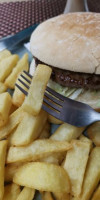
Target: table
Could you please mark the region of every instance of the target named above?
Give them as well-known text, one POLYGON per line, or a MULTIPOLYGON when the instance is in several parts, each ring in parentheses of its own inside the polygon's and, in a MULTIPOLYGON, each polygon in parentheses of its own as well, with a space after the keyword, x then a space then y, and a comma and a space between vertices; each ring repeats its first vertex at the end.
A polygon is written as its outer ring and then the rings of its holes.
MULTIPOLYGON (((32 25, 33 24, 40 23, 44 21, 49 18, 56 16, 62 13, 63 13, 65 5, 66 5, 66 0, 24 0, 0 0, 0 38, 5 37, 5 36, 14 34, 32 25)), ((90 11, 96 12, 100 12, 100 2, 97 0, 88 0, 88 3, 90 11)))

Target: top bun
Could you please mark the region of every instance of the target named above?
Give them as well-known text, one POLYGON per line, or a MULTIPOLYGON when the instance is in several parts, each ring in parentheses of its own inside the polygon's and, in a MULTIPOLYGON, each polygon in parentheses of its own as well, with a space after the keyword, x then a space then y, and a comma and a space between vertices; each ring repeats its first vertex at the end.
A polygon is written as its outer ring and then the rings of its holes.
POLYGON ((33 33, 30 40, 31 50, 32 54, 41 61, 49 65, 67 70, 78 72, 91 73, 100 74, 100 14, 98 13, 87 13, 83 12, 85 13, 75 13, 63 14, 48 20, 39 25, 33 33))

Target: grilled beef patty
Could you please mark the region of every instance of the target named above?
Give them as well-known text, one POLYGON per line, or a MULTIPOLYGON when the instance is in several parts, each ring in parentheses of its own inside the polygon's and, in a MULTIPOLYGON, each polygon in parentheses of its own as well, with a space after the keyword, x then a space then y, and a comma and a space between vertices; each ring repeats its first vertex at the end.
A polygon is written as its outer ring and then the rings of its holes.
MULTIPOLYGON (((63 86, 68 87, 82 88, 89 89, 96 89, 96 90, 100 89, 100 75, 84 73, 76 72, 69 71, 57 68, 54 67, 49 65, 51 68, 52 68, 52 72, 51 79, 56 82, 63 86)), ((47 64, 42 62, 36 58, 35 59, 36 65, 40 64, 44 64, 48 65, 49 64, 47 64)))

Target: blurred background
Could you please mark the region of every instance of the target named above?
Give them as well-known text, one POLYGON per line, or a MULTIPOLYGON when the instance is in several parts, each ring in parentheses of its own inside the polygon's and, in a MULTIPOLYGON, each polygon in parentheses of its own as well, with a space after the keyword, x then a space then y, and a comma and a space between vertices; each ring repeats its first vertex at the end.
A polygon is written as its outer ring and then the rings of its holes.
MULTIPOLYGON (((8 35, 14 34, 32 25, 33 24, 41 23, 43 21, 47 19, 58 15, 62 13, 63 13, 66 4, 66 0, 30 0, 26 1, 20 0, 0 0, 0 38, 4 37, 8 35)), ((87 0, 89 9, 89 11, 96 12, 100 12, 100 0, 87 0)))

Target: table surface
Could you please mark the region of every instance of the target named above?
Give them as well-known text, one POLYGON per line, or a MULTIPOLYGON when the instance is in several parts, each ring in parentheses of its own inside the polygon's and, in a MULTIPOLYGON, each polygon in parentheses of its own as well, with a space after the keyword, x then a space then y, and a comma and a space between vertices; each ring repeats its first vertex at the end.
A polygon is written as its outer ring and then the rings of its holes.
MULTIPOLYGON (((34 24, 43 22, 44 21, 49 18, 56 16, 62 13, 63 13, 66 4, 66 0, 0 0, 0 38, 10 35, 12 35, 34 24)), ((100 12, 100 1, 98 0, 88 0, 88 2, 89 10, 93 12, 100 12)))
MULTIPOLYGON (((0 3, 3 3, 7 2, 7 3, 11 2, 15 2, 20 1, 18 2, 26 1, 30 1, 28 0, 0 0, 0 3)), ((35 0, 33 0, 33 1, 34 1, 35 0)), ((37 0, 37 1, 38 1, 39 0, 37 0)))

